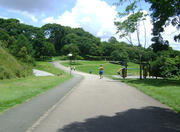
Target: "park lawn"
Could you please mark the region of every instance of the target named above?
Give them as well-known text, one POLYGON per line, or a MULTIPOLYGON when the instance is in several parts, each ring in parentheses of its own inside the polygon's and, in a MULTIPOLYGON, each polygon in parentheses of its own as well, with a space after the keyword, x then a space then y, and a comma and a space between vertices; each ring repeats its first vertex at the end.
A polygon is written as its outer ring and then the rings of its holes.
POLYGON ((60 84, 71 78, 71 76, 58 69, 53 67, 52 65, 47 62, 38 62, 36 68, 40 70, 44 69, 44 65, 46 70, 47 71, 55 74, 58 72, 64 73, 60 76, 52 76, 40 77, 30 76, 25 78, 13 79, 0 80, 0 112, 2 112, 18 104, 20 104, 31 98, 40 94, 50 89, 55 87, 60 84))
MULTIPOLYGON (((76 61, 76 62, 71 64, 71 65, 76 67, 76 70, 83 72, 89 73, 90 69, 92 72, 92 74, 97 74, 99 73, 99 69, 98 71, 100 65, 103 65, 104 71, 104 75, 111 76, 111 75, 115 75, 117 74, 117 70, 123 67, 121 65, 109 63, 108 61, 76 61)), ((128 70, 128 74, 131 75, 139 75, 138 64, 133 63, 129 62, 131 63, 128 63, 128 67, 129 69, 128 70), (130 68, 134 68, 136 69, 132 69, 130 68)), ((65 62, 61 62, 62 65, 63 63, 63 65, 68 67, 70 63, 67 61, 65 62)))
POLYGON ((180 113, 180 80, 156 79, 148 79, 144 80, 136 79, 117 79, 134 87, 135 87, 141 91, 161 102, 164 104, 168 105, 170 107, 175 111, 179 113, 180 113))

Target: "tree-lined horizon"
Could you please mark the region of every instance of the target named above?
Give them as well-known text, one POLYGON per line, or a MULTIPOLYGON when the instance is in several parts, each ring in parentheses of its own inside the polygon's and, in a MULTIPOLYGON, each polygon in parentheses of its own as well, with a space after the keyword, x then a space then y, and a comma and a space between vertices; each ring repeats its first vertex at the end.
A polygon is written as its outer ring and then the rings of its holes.
MULTIPOLYGON (((108 41, 103 41, 99 38, 94 36, 90 33, 81 28, 72 28, 67 26, 63 26, 59 24, 46 24, 41 27, 36 27, 20 23, 20 21, 16 19, 0 19, 0 45, 20 61, 27 64, 35 64, 35 60, 46 60, 51 59, 52 56, 64 56, 64 59, 68 59, 67 55, 72 52, 73 56, 73 59, 100 60, 104 60, 119 61, 123 64, 128 62, 132 62, 140 64, 143 63, 147 63, 151 65, 151 69, 154 76, 169 77, 180 76, 180 52, 172 49, 169 45, 169 42, 163 39, 161 35, 163 31, 164 26, 170 22, 179 30, 180 25, 179 20, 179 6, 176 5, 180 2, 176 0, 172 1, 172 0, 163 1, 163 0, 158 1, 159 7, 156 0, 147 0, 145 1, 151 3, 151 8, 152 12, 151 16, 153 19, 153 33, 152 44, 146 48, 146 30, 144 30, 145 41, 143 42, 140 41, 140 35, 139 24, 142 20, 143 23, 147 14, 143 14, 141 7, 138 7, 138 2, 141 2, 141 0, 128 0, 129 4, 126 8, 124 12, 119 12, 119 18, 127 16, 124 21, 115 21, 120 38, 124 37, 128 40, 129 44, 125 42, 119 42, 115 37, 111 37, 108 41), (137 43, 133 42, 131 36, 135 31, 137 35, 137 43), (165 9, 160 7, 167 7, 169 12, 166 11, 164 12, 165 9)), ((118 6, 120 6, 122 2, 127 2, 127 0, 119 0, 118 6)), ((179 34, 174 37, 175 41, 179 41, 179 34)), ((146 29, 145 25, 143 29, 146 29)))

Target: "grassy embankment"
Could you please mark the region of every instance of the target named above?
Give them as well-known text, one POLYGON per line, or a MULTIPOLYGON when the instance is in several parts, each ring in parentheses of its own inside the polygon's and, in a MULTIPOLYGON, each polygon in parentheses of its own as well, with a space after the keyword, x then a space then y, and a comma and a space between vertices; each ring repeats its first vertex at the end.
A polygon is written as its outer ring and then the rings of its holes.
POLYGON ((0 46, 0 79, 6 79, 15 78, 28 76, 32 74, 32 72, 31 67, 16 60, 16 58, 14 57, 5 50, 0 46))
POLYGON ((62 74, 61 76, 52 76, 40 77, 30 76, 25 78, 11 79, 0 80, 0 112, 1 112, 16 105, 24 102, 29 99, 42 93, 62 83, 71 78, 71 76, 58 69, 53 67, 52 65, 47 62, 37 62, 37 66, 35 68, 37 69, 46 71, 52 73, 56 75, 59 73, 63 73, 62 74))
MULTIPOLYGON (((117 75, 117 70, 123 66, 116 64, 112 64, 106 61, 77 61, 76 63, 72 63, 72 65, 76 67, 76 70, 84 72, 89 73, 90 70, 92 70, 92 74, 98 74, 99 71, 98 70, 99 67, 102 63, 104 70, 104 75, 108 76, 109 74, 109 76, 113 75, 117 75)), ((136 68, 139 68, 139 65, 134 63, 130 63, 132 62, 128 63, 128 71, 127 69, 128 75, 139 75, 139 70, 136 68), (134 68, 136 69, 133 69, 134 68)), ((66 66, 69 66, 69 61, 65 62, 62 62, 60 63, 66 66)))
POLYGON ((132 86, 135 87, 141 91, 161 102, 164 104, 168 105, 170 107, 175 111, 179 113, 180 113, 180 80, 166 79, 148 79, 144 80, 136 79, 117 79, 116 77, 116 80, 119 80, 132 86))

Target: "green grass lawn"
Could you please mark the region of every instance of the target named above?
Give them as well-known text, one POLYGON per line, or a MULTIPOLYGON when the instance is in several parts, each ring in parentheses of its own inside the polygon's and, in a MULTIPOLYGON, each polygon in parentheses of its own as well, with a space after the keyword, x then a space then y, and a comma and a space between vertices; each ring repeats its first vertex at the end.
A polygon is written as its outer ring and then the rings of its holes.
POLYGON ((24 102, 29 99, 42 93, 50 89, 55 87, 60 84, 71 78, 71 76, 58 69, 53 67, 52 65, 47 62, 37 62, 37 66, 34 68, 41 70, 42 70, 53 73, 53 74, 62 73, 62 75, 60 76, 52 76, 40 77, 30 76, 26 78, 13 79, 7 80, 9 79, 4 80, 0 80, 0 112, 1 112, 16 105, 24 102))
MULTIPOLYGON (((76 70, 84 72, 89 73, 90 70, 92 70, 92 74, 98 74, 99 72, 99 70, 98 69, 101 64, 103 65, 104 71, 104 75, 115 75, 117 74, 117 70, 123 66, 116 64, 112 64, 106 61, 76 61, 76 62, 72 64, 72 65, 76 67, 76 70)), ((139 68, 138 64, 133 63, 129 62, 131 63, 128 63, 128 74, 131 75, 139 75, 139 70, 137 68, 139 68), (136 68, 137 69, 130 69, 132 68, 136 68)), ((65 62, 62 62, 60 63, 66 66, 69 66, 70 62, 69 64, 69 61, 65 62)))
POLYGON ((143 92, 149 95, 163 103, 169 106, 174 110, 179 113, 180 113, 180 80, 172 80, 154 79, 141 80, 137 79, 120 79, 122 82, 127 83, 127 84, 137 88, 143 92))

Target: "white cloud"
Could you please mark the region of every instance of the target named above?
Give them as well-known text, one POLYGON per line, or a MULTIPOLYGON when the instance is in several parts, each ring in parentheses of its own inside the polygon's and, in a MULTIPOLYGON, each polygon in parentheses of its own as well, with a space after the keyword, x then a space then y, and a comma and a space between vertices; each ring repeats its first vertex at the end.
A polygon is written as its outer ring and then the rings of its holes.
POLYGON ((10 12, 22 15, 22 16, 30 18, 33 22, 37 22, 38 20, 34 15, 26 11, 13 10, 9 10, 9 12, 10 12))
POLYGON ((33 22, 37 22, 38 20, 34 15, 29 13, 25 11, 19 13, 22 14, 22 15, 30 18, 33 22))
POLYGON ((164 39, 164 40, 168 40, 171 47, 173 47, 173 49, 175 49, 180 50, 180 43, 179 42, 175 42, 174 40, 174 36, 178 34, 180 34, 180 30, 176 30, 178 29, 171 24, 169 26, 165 27, 165 30, 162 34, 162 35, 164 39))
MULTIPOLYGON (((72 8, 71 12, 67 11, 65 12, 60 16, 56 19, 53 17, 49 17, 43 20, 43 23, 57 23, 66 26, 77 27, 81 27, 86 30, 98 37, 99 37, 104 41, 108 40, 111 36, 116 36, 114 37, 118 38, 118 35, 116 33, 116 28, 114 24, 114 21, 117 16, 117 12, 115 7, 109 5, 105 2, 101 0, 85 0, 87 1, 81 0, 77 0, 77 2, 74 8, 72 8)), ((148 16, 146 22, 145 20, 145 24, 147 35, 147 46, 148 44, 150 45, 151 36, 151 32, 152 26, 150 17, 148 16)), ((142 23, 140 25, 140 34, 141 42, 145 43, 144 42, 144 27, 142 23)), ((132 38, 136 44, 137 42, 137 37, 135 32, 133 35, 132 33, 132 38)), ((122 41, 126 41, 127 42, 125 39, 121 39, 122 41)), ((148 13, 146 12, 144 11, 144 13, 148 13)), ((126 18, 121 18, 124 19, 126 18)))
POLYGON ((7 19, 9 18, 1 16, 0 17, 0 18, 7 19))
MULTIPOLYGON (((101 38, 102 41, 107 40, 112 36, 116 36, 114 37, 118 38, 118 35, 116 33, 116 28, 114 24, 114 21, 117 16, 117 12, 115 7, 113 6, 108 5, 105 1, 99 0, 77 0, 76 4, 75 5, 72 9, 71 11, 65 11, 62 15, 57 18, 51 17, 46 18, 41 22, 46 23, 57 23, 65 26, 78 27, 82 27, 82 28, 96 36, 101 38)), ((146 47, 150 46, 151 45, 152 31, 153 26, 152 25, 150 16, 147 16, 145 21, 144 22, 146 30, 146 43, 147 41, 146 47)), ((144 26, 142 22, 141 22, 139 27, 141 44, 144 46, 145 37, 144 32, 144 26)), ((136 33, 132 33, 132 39, 137 45, 137 37, 136 33)), ((170 40, 169 36, 171 35, 168 35, 164 37, 167 38, 171 43, 172 37, 170 40)), ((124 39, 118 39, 118 40, 128 42, 124 39)), ((142 12, 146 13, 148 12, 144 11, 142 12)), ((124 18, 121 19, 125 19, 125 16, 124 18)))
MULTIPOLYGON (((56 20, 57 23, 65 26, 77 27, 81 27, 79 23, 77 22, 78 18, 77 19, 77 14, 72 12, 72 13, 68 11, 66 11, 63 15, 59 16, 58 20, 56 20)), ((74 9, 73 7, 72 11, 74 9)))
POLYGON ((56 19, 55 21, 54 17, 48 17, 44 19, 41 21, 44 23, 56 23, 56 19))
POLYGON ((116 16, 117 10, 116 12, 115 7, 109 5, 105 2, 101 0, 77 0, 76 4, 69 13, 69 11, 67 11, 56 19, 52 18, 47 18, 42 21, 45 23, 49 22, 51 23, 53 22, 58 23, 65 26, 77 27, 81 27, 86 30, 95 35, 104 39, 106 39, 112 36, 116 32, 116 28, 114 25, 114 19, 116 16))

